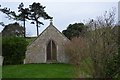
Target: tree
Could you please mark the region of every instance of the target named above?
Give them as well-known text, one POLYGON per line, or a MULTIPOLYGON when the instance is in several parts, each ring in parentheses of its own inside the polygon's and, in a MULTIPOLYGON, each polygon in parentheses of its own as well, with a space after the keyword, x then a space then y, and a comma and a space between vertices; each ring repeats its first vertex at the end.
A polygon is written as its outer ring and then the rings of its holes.
POLYGON ((120 20, 117 25, 114 27, 116 28, 114 28, 117 33, 118 39, 117 37, 118 41, 117 39, 118 49, 118 54, 119 55, 115 56, 114 60, 116 64, 117 62, 116 69, 117 67, 117 72, 116 70, 114 74, 113 75, 114 77, 116 74, 119 79, 120 77, 120 20))
POLYGON ((23 9, 24 5, 25 4, 21 3, 18 8, 19 10, 17 11, 21 13, 19 14, 18 15, 18 20, 19 20, 23 21, 24 31, 24 37, 26 37, 26 32, 25 23, 26 19, 29 19, 28 16, 30 13, 29 8, 24 8, 23 9))
POLYGON ((74 24, 70 24, 67 28, 67 29, 62 31, 63 34, 70 39, 72 39, 74 37, 84 36, 84 34, 86 30, 87 26, 86 26, 82 23, 76 23, 74 24))
POLYGON ((89 49, 88 42, 86 37, 80 37, 82 36, 78 37, 79 38, 76 37, 71 39, 71 41, 66 43, 65 46, 65 52, 68 57, 69 61, 69 63, 74 65, 74 70, 73 68, 76 77, 79 78, 83 77, 82 78, 90 77, 88 78, 92 77, 92 74, 91 74, 93 71, 92 67, 93 68, 91 63, 91 59, 89 57, 89 49))
MULTIPOLYGON (((0 11, 4 13, 8 16, 9 19, 12 19, 18 21, 23 21, 24 33, 24 37, 26 37, 26 34, 25 23, 27 19, 30 20, 32 20, 33 22, 30 23, 34 23, 34 21, 36 22, 37 30, 37 35, 39 35, 39 31, 38 30, 39 24, 44 24, 38 20, 40 19, 38 18, 44 18, 45 20, 48 19, 52 19, 52 17, 51 17, 46 13, 44 9, 46 7, 44 7, 39 3, 33 3, 33 4, 28 7, 30 8, 24 8, 24 4, 22 3, 21 3, 18 8, 18 12, 21 12, 18 14, 16 14, 15 11, 11 11, 10 8, 4 7, 5 8, 0 8, 0 11)), ((1 25, 3 25, 2 23, 1 25)))
MULTIPOLYGON (((52 17, 51 17, 46 13, 44 9, 46 8, 44 7, 39 3, 35 3, 35 1, 33 4, 29 6, 31 14, 30 15, 30 19, 36 22, 37 32, 37 37, 39 35, 39 31, 38 28, 41 23, 43 26, 43 23, 39 21, 39 18, 50 19, 52 19, 52 17)), ((30 22, 33 23, 34 25, 34 22, 30 22)))
POLYGON ((2 26, 4 26, 6 25, 2 22, 0 22, 1 27, 2 26))
POLYGON ((2 35, 3 37, 7 37, 14 36, 14 37, 18 36, 21 37, 19 36, 23 37, 24 33, 24 28, 17 23, 12 23, 14 24, 10 24, 6 25, 2 31, 2 35))
MULTIPOLYGON (((4 7, 5 8, 0 8, 0 11, 8 16, 6 17, 11 20, 12 19, 18 21, 19 20, 24 22, 24 38, 25 36, 25 31, 26 33, 25 28, 25 19, 27 18, 28 14, 28 8, 24 8, 26 9, 22 8, 24 7, 23 3, 21 3, 18 8, 19 9, 19 13, 20 11, 21 13, 17 15, 15 12, 16 11, 11 11, 10 8, 4 7)), ((3 25, 2 23, 1 25, 3 25)))
POLYGON ((112 78, 116 76, 112 74, 114 74, 117 71, 119 66, 117 65, 116 60, 117 60, 116 57, 118 58, 118 54, 117 53, 118 49, 117 44, 117 32, 114 28, 115 24, 114 26, 115 13, 114 8, 112 11, 108 12, 106 11, 104 15, 99 17, 95 20, 91 20, 89 23, 89 29, 90 27, 89 31, 90 30, 88 34, 88 41, 90 53, 89 53, 91 58, 94 71, 93 72, 93 77, 99 78, 97 77, 108 78, 112 78))
POLYGON ((16 15, 15 11, 11 11, 10 8, 5 7, 3 8, 2 9, 0 5, 0 11, 5 14, 6 14, 8 19, 10 19, 17 20, 18 16, 16 15))
MULTIPOLYGON (((114 24, 114 18, 115 14, 114 12, 116 11, 111 11, 109 12, 105 12, 105 14, 104 15, 99 17, 95 20, 92 19, 87 26, 88 26, 88 30, 85 34, 85 37, 80 38, 82 37, 77 38, 73 41, 72 39, 71 42, 73 43, 69 43, 66 48, 67 51, 70 56, 71 59, 71 56, 73 60, 71 61, 75 61, 76 65, 78 65, 77 68, 78 68, 76 72, 80 72, 79 71, 82 65, 87 64, 84 66, 88 66, 87 69, 89 68, 90 69, 90 73, 88 75, 94 78, 110 78, 119 77, 116 75, 119 75, 120 71, 120 58, 118 50, 118 41, 119 43, 118 37, 118 33, 116 28, 114 24), (81 64, 82 62, 79 61, 83 61, 85 60, 89 60, 89 64, 85 61, 85 63, 81 64), (80 57, 83 56, 82 58, 80 57), (79 63, 80 65, 77 64, 79 63), (77 62, 78 61, 80 62, 77 62)), ((78 74, 79 76, 77 77, 80 77, 80 74, 78 74)))

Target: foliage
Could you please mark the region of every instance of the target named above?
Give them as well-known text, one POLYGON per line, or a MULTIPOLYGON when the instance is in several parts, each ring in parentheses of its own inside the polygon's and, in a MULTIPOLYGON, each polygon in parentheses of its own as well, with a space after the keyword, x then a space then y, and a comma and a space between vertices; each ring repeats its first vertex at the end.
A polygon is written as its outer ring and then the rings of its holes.
MULTIPOLYGON (((117 52, 117 44, 115 38, 116 40, 115 34, 114 36, 113 29, 111 28, 109 28, 105 27, 107 28, 97 30, 96 28, 95 31, 91 33, 89 39, 88 39, 90 50, 90 57, 91 57, 94 68, 93 77, 113 77, 112 74, 110 76, 109 73, 108 69, 110 70, 111 67, 113 68, 115 65, 114 63, 110 63, 112 62, 110 61, 114 62, 113 61, 113 59, 117 52), (109 64, 112 64, 111 66, 109 64)), ((114 73, 114 71, 111 72, 114 73)))
POLYGON ((26 37, 26 41, 30 44, 38 37, 26 37))
POLYGON ((82 37, 78 37, 80 38, 72 38, 72 40, 71 41, 66 43, 65 48, 65 52, 66 50, 67 55, 69 58, 69 62, 73 64, 80 64, 80 62, 86 58, 87 54, 85 54, 89 52, 87 52, 88 50, 87 49, 88 47, 87 46, 86 39, 82 37), (79 43, 79 44, 78 45, 78 43, 79 43))
POLYGON ((25 19, 29 19, 28 18, 29 11, 28 8, 24 8, 26 9, 22 8, 24 7, 23 3, 21 3, 18 8, 19 10, 17 11, 21 13, 17 14, 16 13, 15 11, 11 11, 10 8, 4 7, 5 8, 0 8, 0 11, 8 16, 6 17, 9 18, 11 20, 12 19, 18 21, 19 20, 24 22, 24 38, 25 36, 25 31, 26 33, 25 26, 25 19))
MULTIPOLYGON (((35 1, 33 4, 29 6, 31 14, 30 15, 30 19, 36 22, 37 31, 37 35, 38 37, 39 33, 38 27, 41 27, 38 25, 42 24, 43 26, 43 23, 39 21, 39 18, 50 19, 52 19, 52 17, 51 17, 46 13, 44 9, 46 8, 44 7, 39 3, 35 3, 35 1)), ((34 22, 30 22, 33 23, 34 25, 34 22)))
POLYGON ((69 63, 74 65, 75 67, 74 71, 77 76, 77 77, 84 78, 88 77, 92 77, 92 75, 91 75, 93 68, 92 70, 91 60, 88 55, 89 55, 89 49, 87 39, 84 37, 80 37, 78 38, 72 38, 72 40, 70 42, 66 43, 65 48, 65 52, 69 59, 69 63))
POLYGON ((8 16, 7 17, 7 18, 15 20, 17 19, 17 15, 16 15, 15 11, 11 11, 10 8, 5 7, 3 8, 2 9, 0 5, 0 11, 8 16))
POLYGON ((67 38, 72 39, 74 37, 84 36, 84 32, 85 33, 87 29, 87 25, 86 27, 83 23, 77 23, 73 24, 70 24, 67 28, 67 29, 62 31, 62 32, 67 38))
POLYGON ((4 26, 6 25, 2 22, 0 22, 1 27, 2 26, 4 26))
POLYGON ((53 78, 51 79, 56 78, 65 78, 65 79, 66 80, 66 78, 73 78, 75 77, 74 75, 74 71, 73 73, 74 66, 69 64, 25 64, 23 65, 11 65, 3 66, 3 72, 2 70, 3 74, 2 73, 4 79, 5 78, 53 78))
POLYGON ((114 57, 111 63, 115 64, 114 65, 110 70, 108 70, 111 75, 112 73, 112 77, 113 76, 120 78, 120 25, 116 25, 115 28, 116 28, 117 36, 117 41, 118 51, 116 55, 114 57), (114 70, 114 74, 113 72, 114 70))
POLYGON ((19 37, 24 35, 24 28, 17 23, 12 23, 14 24, 10 24, 6 25, 2 31, 2 36, 4 37, 7 36, 5 37, 15 36, 13 37, 19 36, 19 37))
POLYGON ((88 40, 90 49, 90 53, 89 53, 92 60, 92 63, 94 68, 93 77, 97 77, 98 79, 98 77, 107 78, 115 77, 116 75, 117 69, 118 71, 117 67, 119 67, 118 64, 117 62, 116 64, 116 60, 118 57, 117 52, 118 54, 117 38, 118 36, 116 27, 114 27, 115 12, 116 11, 112 10, 109 12, 106 11, 104 15, 99 17, 95 20, 91 20, 89 23, 89 30, 90 30, 88 34, 88 40))
MULTIPOLYGON (((78 67, 77 71, 78 73, 78 69, 81 68, 82 63, 81 65, 80 61, 84 61, 85 59, 89 58, 89 59, 91 63, 89 64, 86 63, 87 66, 88 64, 90 71, 91 69, 91 74, 93 78, 112 78, 117 77, 120 71, 119 66, 120 62, 119 58, 120 59, 118 52, 118 47, 117 42, 119 42, 117 38, 118 36, 117 31, 115 26, 114 28, 114 12, 109 12, 111 13, 105 13, 104 17, 99 17, 95 20, 91 20, 89 23, 88 27, 88 31, 86 32, 84 37, 77 37, 75 41, 71 40, 71 43, 67 44, 66 51, 67 49, 67 53, 70 55, 70 59, 72 57, 74 57, 72 61, 77 61, 73 63, 78 64, 77 68, 78 67)), ((72 63, 74 62, 70 62, 72 63)), ((78 75, 79 77, 79 74, 78 75)))
POLYGON ((18 14, 19 20, 24 21, 26 20, 24 19, 29 19, 28 16, 30 13, 29 8, 24 8, 24 4, 23 3, 19 4, 18 11, 19 12, 21 13, 18 14))
MULTIPOLYGON (((26 31, 25 24, 26 20, 32 20, 31 24, 32 22, 33 24, 35 20, 36 24, 37 30, 37 36, 39 34, 38 30, 39 24, 44 24, 38 20, 40 19, 38 18, 48 19, 52 19, 52 17, 51 17, 46 13, 44 9, 46 7, 44 7, 39 3, 35 3, 35 2, 27 8, 24 8, 24 4, 22 3, 19 4, 18 11, 19 12, 17 15, 15 11, 11 11, 10 8, 5 7, 3 8, 2 9, 0 5, 0 11, 5 14, 6 14, 9 19, 12 19, 18 21, 23 21, 24 33, 24 37, 26 37, 26 31)), ((3 26, 5 25, 1 22, 0 21, 0 25, 4 25, 3 26)))
POLYGON ((17 11, 21 13, 18 14, 18 19, 21 21, 23 21, 24 29, 24 37, 26 37, 26 33, 25 24, 26 19, 29 19, 28 16, 30 13, 29 8, 24 8, 24 4, 22 3, 21 3, 18 8, 19 10, 17 11))
POLYGON ((27 44, 28 44, 24 38, 20 37, 3 37, 2 40, 2 55, 4 58, 4 62, 3 63, 4 65, 13 64, 22 64, 25 57, 25 53, 27 44))

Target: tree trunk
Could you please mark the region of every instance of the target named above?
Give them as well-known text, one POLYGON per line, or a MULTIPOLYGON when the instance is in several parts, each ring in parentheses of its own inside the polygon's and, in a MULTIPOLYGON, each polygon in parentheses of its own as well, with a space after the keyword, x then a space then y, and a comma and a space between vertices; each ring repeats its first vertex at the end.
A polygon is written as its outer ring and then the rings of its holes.
POLYGON ((37 32, 37 37, 39 34, 38 22, 36 22, 37 32))
POLYGON ((23 22, 24 22, 23 24, 24 26, 24 37, 25 39, 26 35, 25 23, 25 17, 23 22))

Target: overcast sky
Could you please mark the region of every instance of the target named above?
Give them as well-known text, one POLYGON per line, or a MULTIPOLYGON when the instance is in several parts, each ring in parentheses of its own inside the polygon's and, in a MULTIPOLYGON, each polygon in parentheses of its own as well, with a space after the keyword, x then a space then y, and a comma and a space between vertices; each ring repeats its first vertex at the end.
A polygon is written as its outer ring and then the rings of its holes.
MULTIPOLYGON (((83 0, 85 1, 81 0, 35 0, 33 1, 41 3, 44 6, 46 6, 45 10, 49 15, 53 17, 53 23, 55 27, 56 25, 56 29, 57 28, 61 31, 65 29, 66 29, 66 27, 70 24, 82 22, 85 22, 89 20, 90 19, 94 19, 98 16, 99 16, 103 15, 105 11, 108 11, 113 8, 112 7, 116 8, 116 22, 118 18, 117 19, 118 11, 118 1, 120 0, 96 0, 98 1, 94 0, 83 0)), ((8 7, 12 10, 15 10, 17 13, 17 8, 20 3, 23 2, 25 6, 26 7, 27 7, 34 2, 32 1, 34 0, 29 0, 29 3, 27 0, 26 2, 23 0, 5 0, 0 3, 2 6, 3 7, 8 7)), ((32 24, 29 24, 29 22, 27 22, 26 25, 27 34, 33 36, 37 35, 36 34, 36 26, 32 24)), ((6 24, 12 23, 15 21, 11 21, 6 18, 4 14, 0 13, 1 21, 2 21, 6 24)), ((50 21, 48 20, 44 20, 40 19, 43 21, 44 25, 41 25, 40 29, 40 33, 48 26, 50 21)), ((0 32, 3 28, 2 25, 1 27, 0 25, 0 32)), ((24 23, 20 22, 21 25, 24 25, 22 24, 24 23)))

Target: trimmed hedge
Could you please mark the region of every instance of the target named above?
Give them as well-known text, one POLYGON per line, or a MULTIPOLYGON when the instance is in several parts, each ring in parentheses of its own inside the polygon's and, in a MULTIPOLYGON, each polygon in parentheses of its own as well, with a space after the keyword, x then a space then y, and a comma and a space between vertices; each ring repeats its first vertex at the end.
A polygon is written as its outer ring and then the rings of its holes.
POLYGON ((11 64, 9 65, 14 64, 22 64, 25 57, 25 54, 26 48, 28 44, 28 43, 25 38, 19 37, 3 37, 2 40, 2 55, 4 58, 3 64, 6 65, 7 65, 11 64))

